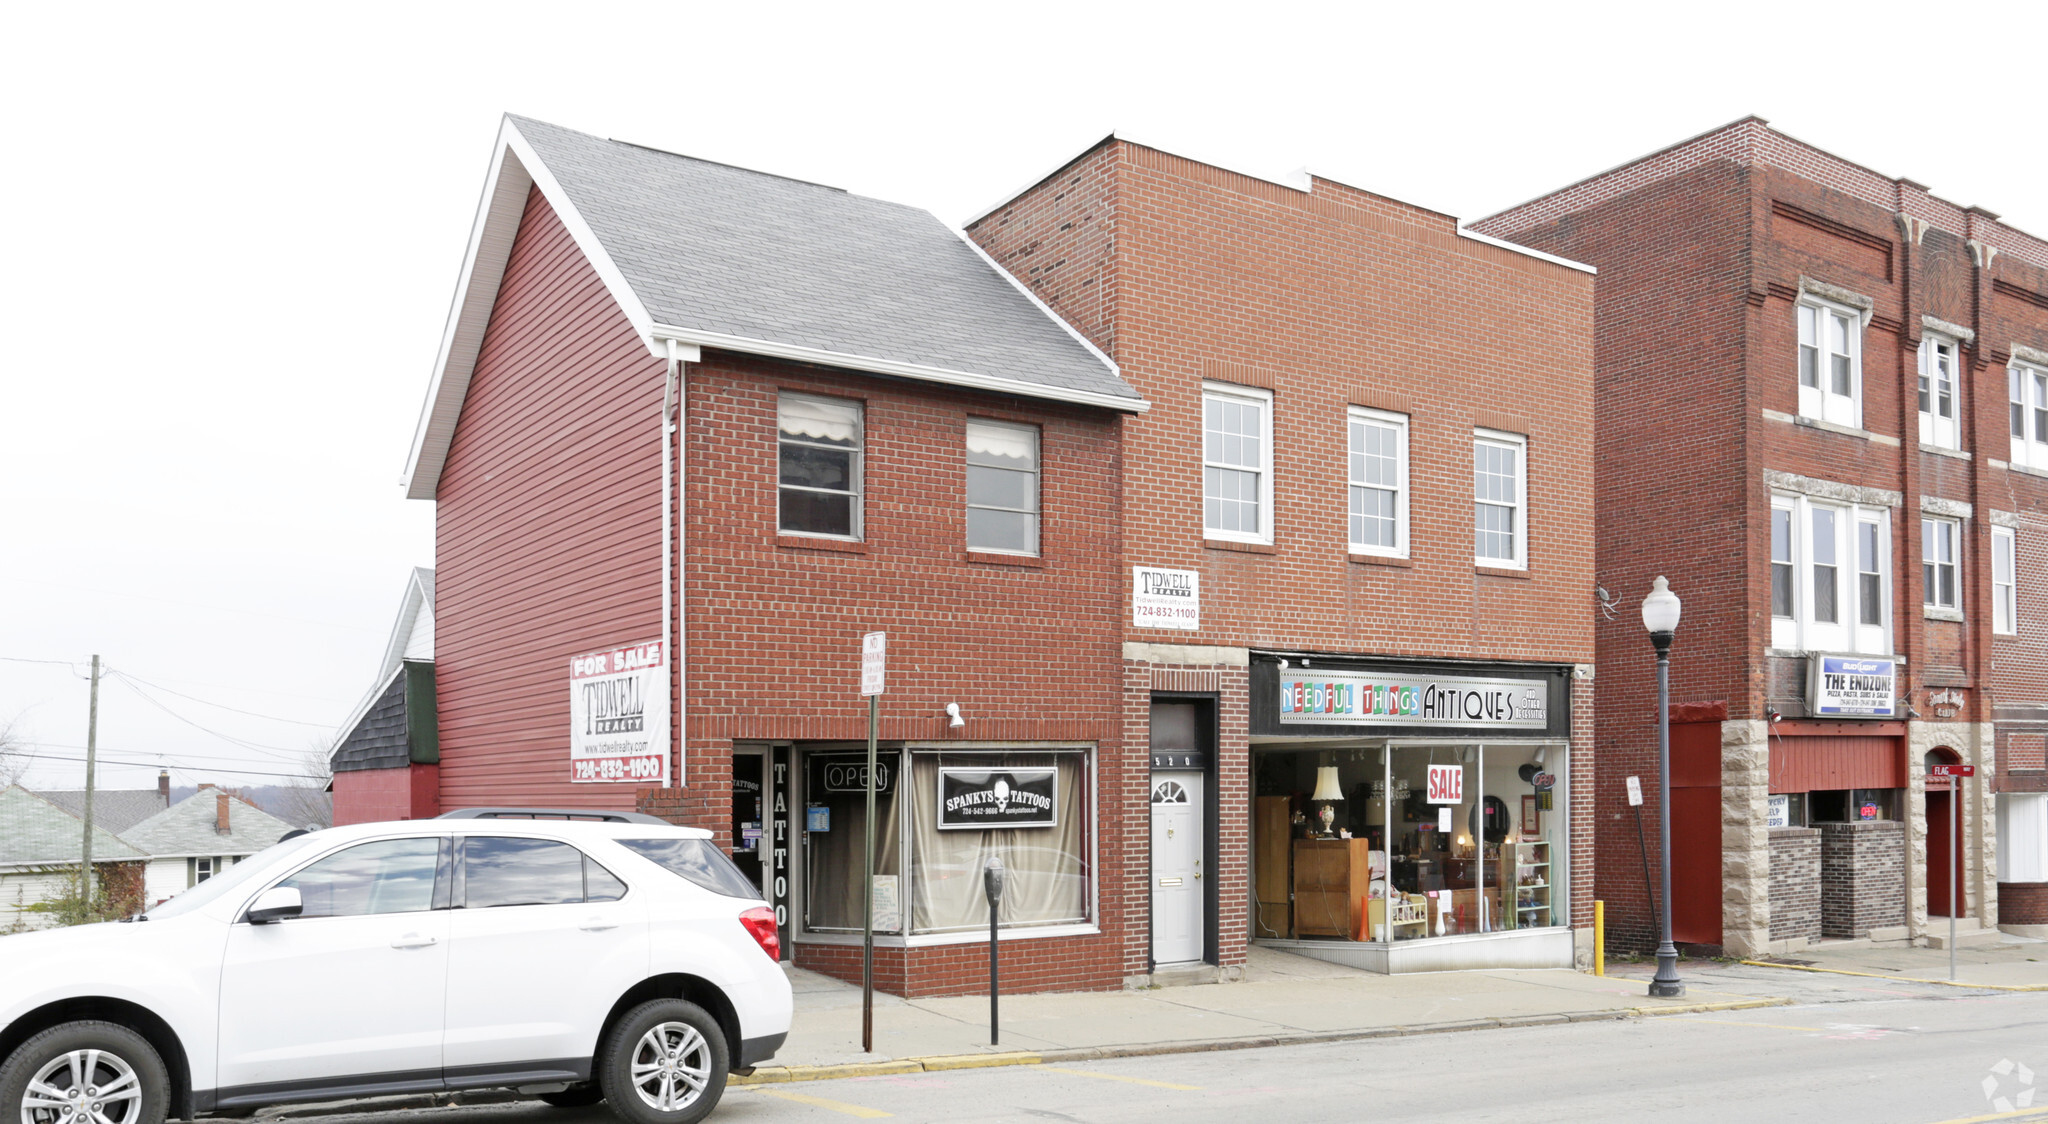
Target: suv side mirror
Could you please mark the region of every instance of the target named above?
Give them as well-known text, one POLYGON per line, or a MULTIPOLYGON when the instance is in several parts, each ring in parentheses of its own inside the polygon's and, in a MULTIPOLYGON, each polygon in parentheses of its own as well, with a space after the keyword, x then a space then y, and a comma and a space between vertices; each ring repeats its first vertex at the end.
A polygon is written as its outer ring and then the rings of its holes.
POLYGON ((246 919, 252 924, 265 924, 300 915, 303 907, 300 891, 295 886, 275 886, 263 892, 248 909, 246 919))

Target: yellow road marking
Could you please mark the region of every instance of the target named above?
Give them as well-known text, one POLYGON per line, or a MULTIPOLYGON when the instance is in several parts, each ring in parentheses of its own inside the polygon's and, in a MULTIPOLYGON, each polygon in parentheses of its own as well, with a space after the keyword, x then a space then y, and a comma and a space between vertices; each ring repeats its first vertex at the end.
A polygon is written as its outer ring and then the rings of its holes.
POLYGON ((1119 1075, 1049 1066, 1040 1066, 1044 1071, 1109 1080, 1182 1091, 1201 1091, 1201 1087, 1119 1075))
MULTIPOLYGON (((1745 965, 1889 980, 1897 982, 1908 982, 1977 989, 2018 992, 2048 991, 2048 984, 2038 985, 2003 985, 1954 980, 1923 978, 1802 965, 1789 964, 1752 960, 1742 960, 1745 965)), ((1993 1120, 2002 1117, 1982 1117, 1971 1119, 1993 1120)))
POLYGON ((1822 1028, 1818 1028, 1780 1024, 1768 1024, 1704 1018, 1690 1020, 1692 1021, 1737 1026, 1771 1028, 1805 1032, 1826 1033, 1822 1028))
POLYGON ((2040 1120, 2048 1117, 2048 1107, 2022 1109, 2000 1113, 1996 1113, 1941 1121, 1936 1124, 1983 1124, 1994 1121, 2040 1120))
POLYGON ((892 1117, 892 1113, 845 1102, 762 1086, 752 1086, 752 1090, 760 1094, 810 1106, 823 1108, 859 1118, 873 1119, 892 1117))

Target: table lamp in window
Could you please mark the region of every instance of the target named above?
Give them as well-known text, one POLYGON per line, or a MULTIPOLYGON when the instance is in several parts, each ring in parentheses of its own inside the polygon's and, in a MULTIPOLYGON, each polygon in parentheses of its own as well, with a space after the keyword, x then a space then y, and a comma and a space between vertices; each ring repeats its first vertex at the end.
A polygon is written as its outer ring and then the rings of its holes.
POLYGON ((1339 769, 1335 766, 1320 766, 1317 771, 1317 782, 1311 801, 1321 804, 1318 815, 1322 828, 1322 837, 1328 838, 1334 835, 1332 826, 1335 819, 1335 810, 1332 804, 1345 800, 1338 777, 1339 769))

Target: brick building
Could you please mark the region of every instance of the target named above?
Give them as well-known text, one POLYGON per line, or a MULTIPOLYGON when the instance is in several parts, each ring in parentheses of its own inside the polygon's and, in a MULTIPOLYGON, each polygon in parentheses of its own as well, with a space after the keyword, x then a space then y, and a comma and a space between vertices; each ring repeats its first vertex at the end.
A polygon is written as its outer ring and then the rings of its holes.
POLYGON ((1107 862, 1151 875, 1126 881, 1123 971, 1135 981, 1235 974, 1250 940, 1387 972, 1467 966, 1568 965, 1587 951, 1594 878, 1592 791, 1592 270, 1462 231, 1451 217, 1321 178, 1270 183, 1111 136, 968 225, 969 237, 1114 361, 1153 409, 1124 423, 1120 741, 1152 759, 1114 778, 1123 807, 1151 806, 1151 837, 1129 830, 1107 862))
POLYGON ((1119 987, 1132 899, 1121 862, 1147 794, 1118 780, 1145 765, 1119 720, 1121 419, 1147 405, 1105 358, 928 212, 508 117, 499 139, 407 475, 408 494, 438 505, 433 657, 438 698, 438 806, 535 805, 647 810, 711 830, 776 907, 796 963, 858 978, 866 718, 857 675, 863 633, 887 633, 887 691, 880 704, 877 985, 900 995, 964 992, 986 986, 981 860, 1001 855, 1012 873, 1003 908, 1004 984, 1022 989, 1119 987))
POLYGON ((1963 928, 2048 922, 2048 776, 2042 772, 2048 696, 2048 243, 1907 180, 1883 176, 1746 118, 1490 217, 1473 229, 1598 266, 1596 442, 1599 580, 1629 603, 1598 627, 1599 885, 1616 942, 1644 948, 1655 936, 1622 778, 1655 778, 1653 660, 1633 603, 1661 572, 1685 601, 1673 663, 1674 922, 1678 939, 1753 954, 1825 936, 1910 940, 1944 932, 1952 869, 1963 928), (1927 775, 1936 763, 1976 765, 1976 776, 1952 781, 1927 775))

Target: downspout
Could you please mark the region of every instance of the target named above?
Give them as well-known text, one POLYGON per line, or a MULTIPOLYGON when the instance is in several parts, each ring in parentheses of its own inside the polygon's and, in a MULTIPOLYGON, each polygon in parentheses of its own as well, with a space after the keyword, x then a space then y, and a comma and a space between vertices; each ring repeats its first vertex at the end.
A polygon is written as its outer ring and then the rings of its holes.
POLYGON ((682 787, 687 738, 688 709, 686 695, 687 673, 686 660, 676 640, 678 582, 675 565, 675 493, 673 468, 682 367, 681 348, 672 338, 668 343, 661 434, 661 470, 662 522, 661 568, 662 642, 675 670, 679 718, 676 731, 674 787, 682 787))

